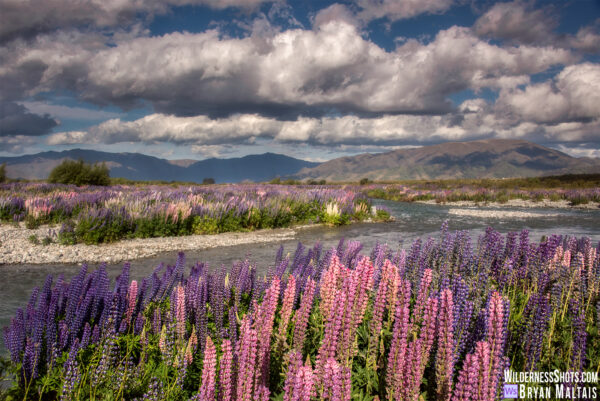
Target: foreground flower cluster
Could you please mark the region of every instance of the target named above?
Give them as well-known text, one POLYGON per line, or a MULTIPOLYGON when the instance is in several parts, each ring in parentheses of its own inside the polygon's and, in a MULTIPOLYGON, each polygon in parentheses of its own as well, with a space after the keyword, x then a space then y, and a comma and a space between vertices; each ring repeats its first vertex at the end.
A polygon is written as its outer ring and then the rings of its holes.
POLYGON ((367 198, 358 192, 340 187, 312 186, 292 186, 245 184, 209 186, 147 186, 79 187, 56 184, 27 184, 18 183, 0 185, 0 221, 25 221, 29 228, 48 223, 63 223, 57 237, 60 242, 66 244, 81 242, 90 244, 115 241, 123 238, 136 237, 140 238, 213 233, 283 227, 301 223, 320 222, 337 225, 370 217, 389 218, 385 211, 374 212, 367 198))
POLYGON ((505 367, 517 371, 545 370, 596 371, 600 368, 600 256, 589 240, 552 236, 537 244, 530 241, 527 231, 502 235, 489 228, 474 247, 467 232, 449 233, 444 225, 439 240, 415 241, 410 249, 396 252, 378 244, 368 256, 361 254, 362 244, 353 241, 324 252, 318 244, 310 250, 299 244, 294 256, 285 258, 281 247, 273 266, 262 276, 246 261, 215 273, 202 264, 195 264, 187 275, 183 253, 174 266, 161 265, 141 283, 129 280, 130 266, 126 263, 112 290, 104 266, 90 273, 85 265, 70 283, 49 276, 41 290, 35 290, 27 307, 18 312, 4 334, 16 380, 8 395, 14 398, 189 400, 374 400, 498 400, 505 367))

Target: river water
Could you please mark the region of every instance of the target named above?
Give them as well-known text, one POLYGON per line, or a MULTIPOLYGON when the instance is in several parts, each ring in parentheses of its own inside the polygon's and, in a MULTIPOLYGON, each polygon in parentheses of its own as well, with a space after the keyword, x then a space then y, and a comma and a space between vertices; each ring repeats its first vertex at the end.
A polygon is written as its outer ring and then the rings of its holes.
MULTIPOLYGON (((222 266, 230 266, 233 262, 247 258, 260 270, 264 270, 274 262, 275 255, 280 245, 284 246, 285 252, 293 255, 298 242, 310 247, 320 240, 325 250, 334 246, 342 239, 360 241, 364 244, 363 252, 368 253, 377 242, 386 243, 393 248, 409 248, 415 238, 437 237, 440 227, 446 219, 449 223, 449 230, 468 230, 474 241, 489 226, 504 234, 513 231, 529 230, 531 241, 539 241, 543 235, 559 234, 579 237, 588 236, 597 244, 600 240, 600 210, 581 210, 526 208, 472 208, 414 203, 406 203, 376 200, 373 204, 385 206, 396 219, 391 223, 362 223, 339 227, 326 227, 318 226, 299 229, 295 239, 276 243, 264 243, 233 246, 186 252, 187 263, 208 262, 209 266, 216 269, 222 266)), ((6 326, 18 308, 25 307, 33 287, 42 286, 47 274, 57 276, 62 273, 68 280, 79 271, 78 265, 24 265, 0 265, 0 327, 6 326)), ((131 278, 139 280, 148 276, 161 261, 170 264, 175 263, 177 252, 166 252, 155 257, 131 261, 131 278)), ((122 264, 108 266, 109 275, 114 279, 121 271, 122 264)), ((3 335, 0 347, 0 354, 5 354, 3 335)), ((88 271, 95 269, 96 265, 90 265, 88 271)))

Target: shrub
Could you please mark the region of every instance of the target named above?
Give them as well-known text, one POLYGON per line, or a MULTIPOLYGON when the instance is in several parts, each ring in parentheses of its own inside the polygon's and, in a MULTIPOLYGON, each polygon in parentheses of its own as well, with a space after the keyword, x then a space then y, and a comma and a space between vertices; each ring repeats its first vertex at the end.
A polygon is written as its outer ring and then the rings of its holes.
POLYGON ((0 183, 2 183, 6 181, 6 163, 4 163, 0 165, 0 183))
POLYGON ((365 185, 369 183, 370 182, 368 178, 362 178, 359 183, 361 185, 365 185))
POLYGON ((110 180, 109 169, 104 163, 100 164, 89 164, 80 159, 79 161, 65 160, 51 171, 48 180, 51 183, 71 184, 79 186, 85 185, 110 186, 110 180))
POLYGON ((211 184, 215 184, 215 179, 213 178, 204 178, 202 182, 202 184, 209 185, 211 184))

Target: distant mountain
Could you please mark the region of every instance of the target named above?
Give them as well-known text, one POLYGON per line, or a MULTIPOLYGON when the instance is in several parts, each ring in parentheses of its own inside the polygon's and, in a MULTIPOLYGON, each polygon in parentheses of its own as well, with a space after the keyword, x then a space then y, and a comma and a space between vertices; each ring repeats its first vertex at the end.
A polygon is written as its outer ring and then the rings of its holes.
POLYGON ((378 154, 361 154, 356 156, 334 159, 314 167, 301 169, 294 177, 299 178, 325 179, 329 181, 355 181, 364 178, 375 180, 429 179, 478 178, 526 177, 572 173, 587 173, 600 172, 600 159, 588 158, 576 158, 559 151, 522 140, 480 140, 467 142, 451 142, 411 149, 404 149, 378 154))
POLYGON ((15 157, 0 157, 0 164, 6 162, 7 166, 7 175, 11 178, 45 179, 51 170, 65 159, 82 159, 88 163, 105 162, 110 169, 111 177, 120 177, 136 180, 154 180, 202 182, 203 178, 213 178, 217 183, 230 182, 238 182, 246 180, 258 182, 269 180, 278 176, 288 176, 296 173, 303 168, 313 167, 318 164, 282 155, 270 153, 227 159, 219 159, 213 158, 199 161, 186 159, 182 160, 168 160, 137 153, 112 153, 78 149, 59 152, 52 151, 15 157))

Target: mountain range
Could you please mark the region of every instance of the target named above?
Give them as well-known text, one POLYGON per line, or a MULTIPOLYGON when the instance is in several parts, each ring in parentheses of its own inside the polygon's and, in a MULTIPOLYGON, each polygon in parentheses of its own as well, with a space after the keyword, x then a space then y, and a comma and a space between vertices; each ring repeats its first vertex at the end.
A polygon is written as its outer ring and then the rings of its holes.
POLYGON ((325 179, 329 181, 355 181, 365 178, 372 180, 446 179, 459 178, 486 178, 527 177, 583 173, 600 173, 600 158, 576 158, 565 153, 523 140, 513 140, 493 139, 464 142, 452 142, 375 154, 363 154, 330 160, 315 167, 302 169, 296 175, 297 179, 314 178, 325 179))
POLYGON ((238 158, 222 159, 212 158, 198 161, 189 159, 179 160, 168 160, 137 153, 110 153, 91 150, 75 149, 59 152, 51 151, 15 157, 0 157, 0 163, 6 163, 7 176, 11 178, 40 179, 45 179, 53 168, 66 159, 77 160, 81 159, 89 163, 105 162, 109 168, 111 177, 121 177, 134 180, 155 180, 201 182, 206 178, 213 178, 217 183, 232 182, 238 182, 246 180, 258 182, 267 181, 278 176, 286 176, 297 173, 300 169, 314 167, 317 163, 297 159, 283 155, 271 153, 266 153, 258 155, 251 155, 238 158))
POLYGON ((105 162, 110 169, 111 176, 137 180, 156 180, 201 182, 206 178, 212 178, 218 183, 248 181, 261 182, 270 180, 276 177, 289 177, 299 179, 324 179, 328 181, 357 181, 363 178, 376 180, 525 177, 582 173, 600 173, 600 158, 576 158, 560 151, 522 140, 503 140, 495 139, 464 142, 452 142, 375 154, 363 154, 334 159, 320 164, 273 153, 267 153, 227 159, 213 158, 199 161, 190 159, 168 160, 137 153, 114 153, 77 149, 56 152, 52 151, 15 157, 0 157, 0 163, 7 163, 7 175, 12 178, 45 179, 51 170, 64 159, 82 159, 88 163, 105 162))

